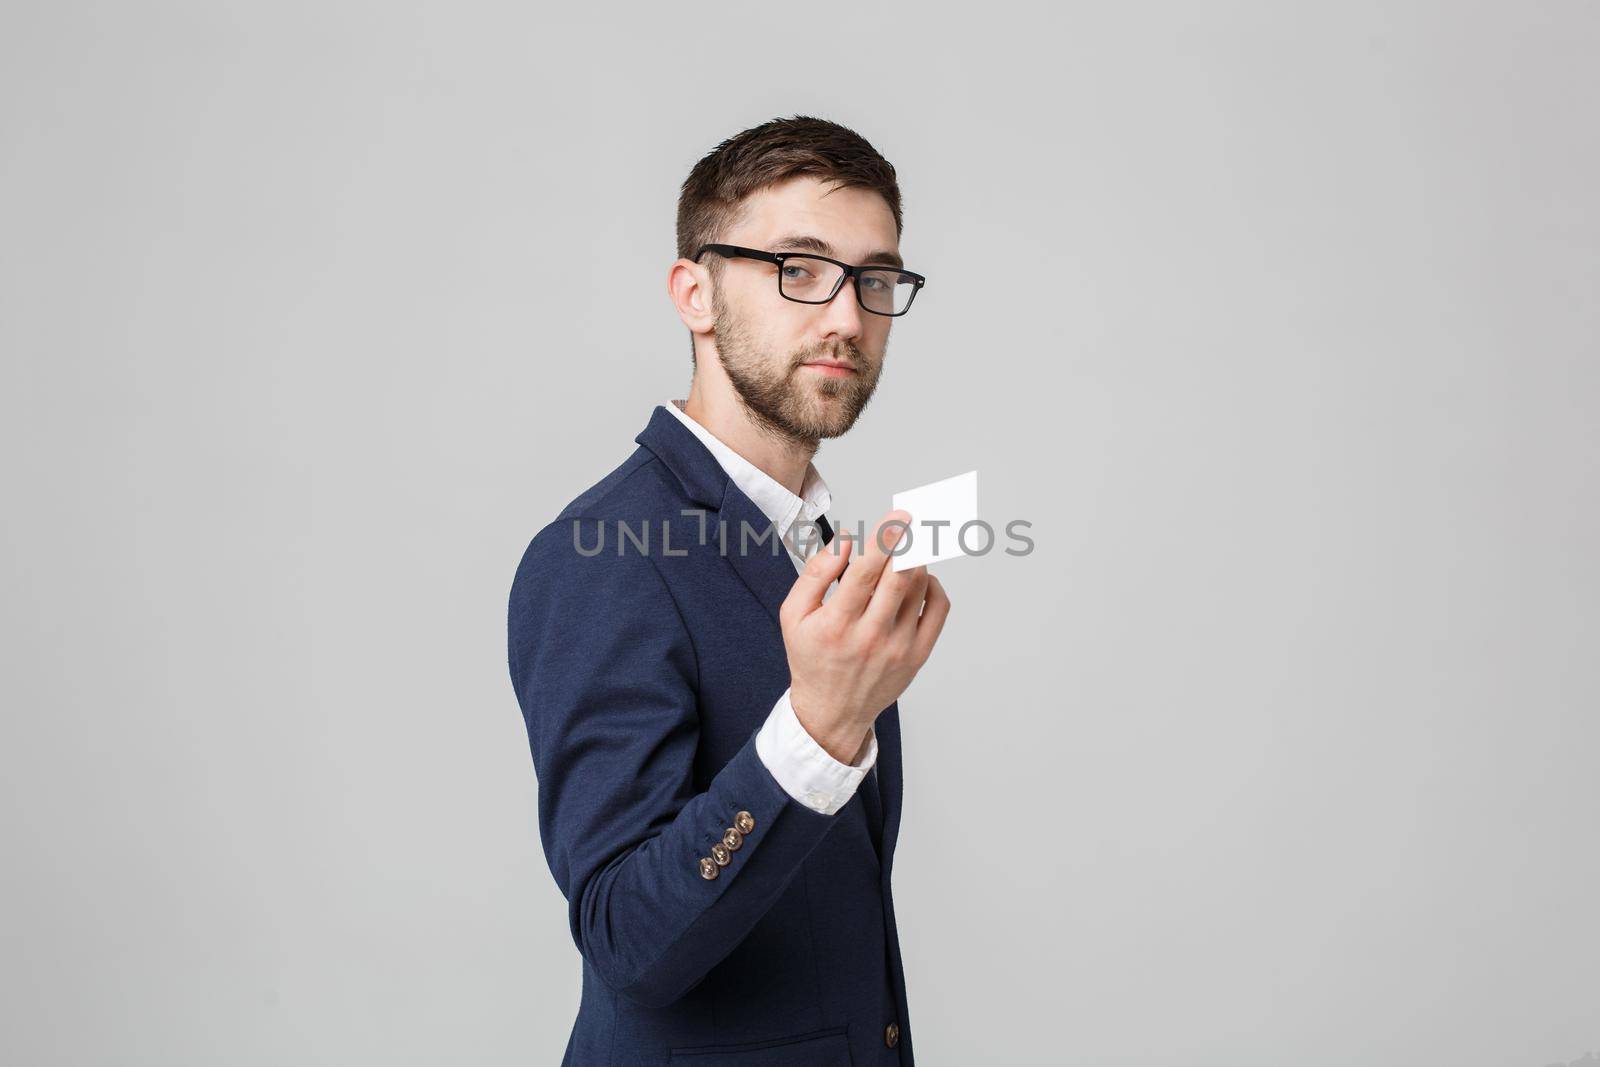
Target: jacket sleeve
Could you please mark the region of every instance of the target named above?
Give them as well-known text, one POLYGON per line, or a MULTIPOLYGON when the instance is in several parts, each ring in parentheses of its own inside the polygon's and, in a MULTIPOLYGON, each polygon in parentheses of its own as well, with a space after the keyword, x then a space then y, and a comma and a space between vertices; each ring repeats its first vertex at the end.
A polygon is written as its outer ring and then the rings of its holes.
MULTIPOLYGON (((511 678, 526 724, 538 784, 539 830, 547 862, 567 901, 571 933, 580 952, 612 989, 650 1006, 665 1006, 689 991, 746 936, 790 884, 801 864, 837 820, 794 801, 759 759, 754 733, 700 792, 693 779, 699 737, 697 657, 690 632, 653 559, 631 546, 619 556, 612 536, 597 555, 581 555, 598 542, 600 519, 561 519, 540 531, 526 550, 513 581, 508 612, 508 659, 511 678), (710 880, 702 873, 702 859, 741 821, 749 828, 710 880)), ((751 710, 751 722, 760 722, 766 707, 751 710)))

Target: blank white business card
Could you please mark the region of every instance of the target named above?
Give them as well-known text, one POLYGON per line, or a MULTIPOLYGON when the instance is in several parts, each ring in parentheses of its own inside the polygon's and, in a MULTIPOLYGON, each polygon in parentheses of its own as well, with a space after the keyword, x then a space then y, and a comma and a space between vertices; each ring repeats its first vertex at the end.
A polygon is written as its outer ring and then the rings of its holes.
MULTIPOLYGON (((901 542, 893 547, 892 569, 897 571, 964 555, 958 535, 964 525, 977 519, 977 471, 973 470, 947 479, 894 494, 891 508, 906 511, 911 517, 909 527, 901 542), (909 547, 901 550, 909 540, 909 547)), ((968 537, 982 547, 982 535, 969 532, 968 537)))

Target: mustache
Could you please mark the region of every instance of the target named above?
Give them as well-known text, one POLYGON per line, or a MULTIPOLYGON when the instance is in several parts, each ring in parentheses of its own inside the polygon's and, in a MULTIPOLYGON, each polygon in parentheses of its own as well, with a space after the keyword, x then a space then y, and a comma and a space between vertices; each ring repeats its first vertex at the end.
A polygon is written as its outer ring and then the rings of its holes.
POLYGON ((828 360, 836 362, 845 362, 858 369, 863 369, 869 365, 869 361, 855 345, 847 343, 830 352, 822 350, 806 353, 794 359, 792 369, 797 370, 806 363, 819 360, 828 360))

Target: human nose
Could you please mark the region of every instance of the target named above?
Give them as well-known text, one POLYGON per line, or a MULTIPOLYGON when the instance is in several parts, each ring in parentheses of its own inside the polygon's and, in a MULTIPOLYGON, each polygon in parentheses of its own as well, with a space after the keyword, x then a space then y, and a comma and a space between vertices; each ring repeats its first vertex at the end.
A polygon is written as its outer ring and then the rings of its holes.
POLYGON ((836 337, 853 341, 862 334, 862 312, 859 305, 853 278, 846 277, 834 298, 824 308, 823 328, 825 336, 836 337))

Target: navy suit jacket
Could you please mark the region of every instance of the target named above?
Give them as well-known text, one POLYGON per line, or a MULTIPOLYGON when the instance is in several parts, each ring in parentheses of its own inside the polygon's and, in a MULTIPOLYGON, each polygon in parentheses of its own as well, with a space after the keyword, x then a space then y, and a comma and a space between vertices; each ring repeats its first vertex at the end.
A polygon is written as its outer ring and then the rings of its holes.
POLYGON ((836 1067, 913 1063, 906 997, 890 884, 901 805, 901 754, 898 706, 893 703, 876 718, 879 758, 850 801, 829 817, 790 798, 757 755, 753 738, 790 680, 777 611, 796 578, 795 566, 766 519, 695 436, 663 407, 656 408, 627 460, 573 501, 532 539, 518 566, 508 603, 509 670, 526 725, 538 786, 538 825, 547 863, 567 901, 571 934, 582 958, 582 998, 563 1062, 567 1065, 757 1064, 836 1067), (723 866, 707 879, 701 861, 738 825, 749 826, 723 866))

